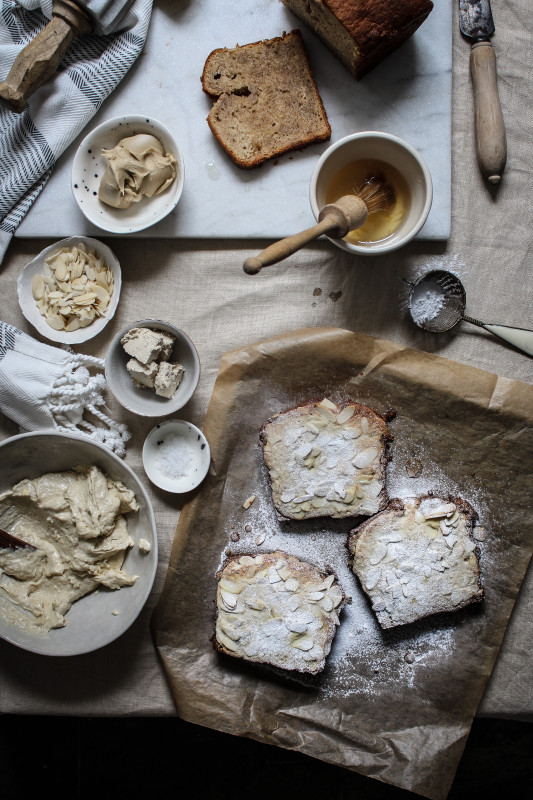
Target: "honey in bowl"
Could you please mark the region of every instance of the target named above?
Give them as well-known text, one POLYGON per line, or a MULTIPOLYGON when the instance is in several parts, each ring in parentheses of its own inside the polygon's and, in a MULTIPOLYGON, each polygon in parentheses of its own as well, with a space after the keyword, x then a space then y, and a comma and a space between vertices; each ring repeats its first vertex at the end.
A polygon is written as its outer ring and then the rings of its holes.
POLYGON ((389 164, 376 159, 364 159, 349 164, 334 175, 326 188, 325 200, 327 204, 336 202, 342 196, 353 194, 358 194, 358 190, 371 175, 380 180, 385 180, 385 184, 391 187, 394 193, 394 200, 387 209, 370 214, 363 226, 348 233, 345 240, 355 244, 365 244, 381 242, 389 238, 400 226, 409 209, 410 203, 410 193, 407 182, 403 176, 396 168, 389 164))

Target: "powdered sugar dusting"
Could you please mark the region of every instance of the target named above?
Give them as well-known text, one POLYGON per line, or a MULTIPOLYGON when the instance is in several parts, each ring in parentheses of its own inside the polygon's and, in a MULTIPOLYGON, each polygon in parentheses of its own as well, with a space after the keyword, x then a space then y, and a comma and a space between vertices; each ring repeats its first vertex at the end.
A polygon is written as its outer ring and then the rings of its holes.
POLYGON ((412 294, 410 308, 412 317, 416 324, 421 325, 435 319, 443 308, 445 304, 445 296, 443 291, 436 288, 428 289, 421 285, 414 287, 412 294))
MULTIPOLYGON (((431 704, 452 669, 456 671, 464 659, 474 670, 477 656, 471 642, 491 639, 485 626, 491 613, 487 603, 450 613, 442 613, 383 631, 369 602, 348 563, 347 535, 365 519, 323 519, 286 521, 277 517, 273 504, 269 478, 258 441, 259 427, 269 417, 267 412, 257 424, 256 438, 244 443, 228 469, 222 518, 227 526, 227 543, 221 555, 220 566, 229 555, 264 553, 277 550, 292 554, 326 572, 333 569, 344 592, 352 599, 341 611, 340 623, 325 668, 313 685, 320 696, 333 701, 343 698, 365 702, 382 701, 385 695, 410 696, 414 703, 431 704), (253 494, 256 499, 248 509, 242 509, 243 499, 253 494)), ((515 493, 511 472, 492 460, 492 453, 500 455, 496 442, 506 449, 509 432, 504 418, 486 413, 475 392, 470 403, 467 392, 444 395, 446 380, 455 381, 455 373, 443 362, 443 374, 435 386, 418 387, 400 373, 376 368, 367 373, 343 370, 339 382, 324 380, 325 395, 334 402, 350 399, 367 404, 377 411, 395 410, 398 415, 389 425, 394 438, 387 473, 387 491, 390 498, 420 497, 431 494, 443 498, 464 498, 479 515, 479 537, 473 532, 480 555, 481 581, 490 599, 498 589, 499 578, 513 562, 512 550, 501 535, 510 512, 516 520, 515 493), (424 391, 423 403, 417 404, 420 390, 424 391), (466 429, 463 414, 470 420, 466 429)), ((310 384, 304 394, 283 396, 278 384, 266 402, 271 414, 320 397, 310 384)), ((479 656, 485 662, 491 647, 479 656)))
MULTIPOLYGON (((402 276, 411 283, 415 284, 423 278, 429 271, 441 270, 451 272, 462 280, 468 276, 468 268, 458 254, 447 254, 444 256, 435 256, 424 260, 423 266, 417 266, 410 275, 402 276)), ((420 322, 426 321, 434 317, 442 305, 437 309, 436 308, 439 304, 439 298, 425 298, 422 296, 419 301, 420 303, 420 313, 421 317, 420 322)), ((409 308, 410 290, 406 286, 404 291, 400 298, 400 307, 403 312, 409 313, 409 308)))
MULTIPOLYGON (((441 666, 454 657, 456 619, 451 625, 445 614, 441 619, 433 618, 386 631, 382 630, 370 605, 348 563, 347 534, 361 519, 351 521, 326 519, 302 521, 284 521, 279 519, 273 507, 267 469, 261 462, 252 486, 246 487, 244 494, 250 489, 257 498, 247 510, 234 507, 229 519, 228 542, 221 555, 219 570, 227 557, 242 553, 263 553, 280 550, 309 562, 323 571, 333 569, 349 601, 340 614, 340 622, 325 669, 316 691, 326 698, 360 696, 363 692, 368 698, 380 696, 384 680, 390 690, 394 687, 416 689, 419 672, 437 664, 441 666)), ((435 492, 441 495, 465 496, 465 486, 459 486, 425 455, 420 447, 417 454, 423 467, 422 475, 410 479, 403 457, 394 458, 388 468, 389 496, 403 498, 435 492)), ((473 491, 467 498, 482 513, 482 492, 473 491)), ((262 461, 259 447, 257 457, 262 461)))

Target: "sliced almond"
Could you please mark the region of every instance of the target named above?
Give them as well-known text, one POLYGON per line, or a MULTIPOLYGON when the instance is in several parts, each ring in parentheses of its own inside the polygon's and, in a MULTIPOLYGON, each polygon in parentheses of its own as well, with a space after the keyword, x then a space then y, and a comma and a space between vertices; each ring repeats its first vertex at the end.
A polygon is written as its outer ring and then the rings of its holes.
POLYGON ((219 583, 220 589, 226 592, 233 594, 239 594, 242 590, 242 586, 234 581, 227 578, 221 578, 219 583))
POLYGON ((46 323, 55 330, 63 330, 65 326, 64 320, 57 314, 49 313, 45 318, 46 323))
POLYGON ((65 326, 65 328, 64 328, 66 332, 71 332, 79 329, 80 327, 80 322, 78 318, 72 317, 65 326))
POLYGON ((45 284, 43 276, 40 274, 35 274, 32 279, 32 292, 34 299, 39 300, 43 297, 45 289, 45 284))
POLYGON ((323 398, 321 402, 319 403, 318 403, 317 407, 322 407, 328 409, 332 411, 336 411, 337 405, 327 398, 323 398))
POLYGON ((219 642, 222 646, 228 650, 233 651, 237 650, 238 648, 237 644, 233 641, 219 628, 217 631, 217 638, 219 642))
POLYGON ((352 463, 355 467, 360 469, 364 469, 370 466, 375 461, 379 454, 376 448, 371 447, 364 450, 359 453, 352 459, 352 463))
POLYGON ((341 425, 349 421, 353 416, 355 412, 355 406, 347 406, 339 412, 336 418, 336 422, 341 425))
POLYGON ((223 605, 230 609, 234 609, 237 604, 237 598, 235 594, 221 589, 220 594, 223 605))
POLYGON ((456 505, 453 503, 448 503, 438 507, 428 512, 424 512, 424 516, 426 520, 431 519, 437 519, 449 516, 453 514, 456 510, 456 505))

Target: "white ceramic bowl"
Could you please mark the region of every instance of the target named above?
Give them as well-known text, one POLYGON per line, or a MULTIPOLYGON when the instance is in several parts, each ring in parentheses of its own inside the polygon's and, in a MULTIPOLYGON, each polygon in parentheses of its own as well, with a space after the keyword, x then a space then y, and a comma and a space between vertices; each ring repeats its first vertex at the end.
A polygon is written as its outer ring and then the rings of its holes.
POLYGON ((79 344, 92 338, 102 331, 114 314, 118 305, 121 289, 121 271, 119 261, 109 247, 95 239, 83 236, 73 236, 59 241, 45 249, 24 268, 19 277, 17 286, 18 298, 23 315, 41 335, 52 341, 64 344, 79 344), (48 325, 38 309, 32 293, 32 280, 34 275, 43 273, 46 258, 63 247, 73 247, 83 242, 89 250, 94 250, 113 271, 114 281, 114 288, 109 305, 104 316, 96 318, 91 324, 84 328, 69 332, 55 330, 48 325))
POLYGON ((31 634, 9 624, 0 616, 0 637, 24 649, 44 655, 57 656, 77 655, 95 650, 115 640, 129 628, 141 611, 150 593, 156 573, 158 554, 157 532, 153 510, 145 488, 132 470, 108 448, 88 438, 64 433, 39 431, 11 437, 0 443, 0 492, 7 490, 24 478, 33 478, 51 471, 67 470, 77 465, 96 464, 113 479, 123 482, 125 486, 133 491, 140 506, 139 511, 127 514, 129 532, 136 543, 142 538, 148 540, 151 547, 149 553, 141 553, 136 545, 125 554, 124 569, 127 573, 139 575, 135 585, 114 591, 101 589, 86 596, 75 603, 66 615, 67 623, 65 627, 52 630, 47 637, 31 634))
POLYGON ((177 143, 170 131, 161 123, 150 117, 139 115, 128 115, 112 118, 102 123, 86 136, 77 149, 72 165, 71 182, 74 197, 79 207, 87 219, 100 228, 115 234, 128 234, 146 229, 166 217, 176 206, 182 193, 184 182, 184 161, 177 143), (161 141, 166 151, 171 153, 177 158, 177 175, 170 187, 159 195, 143 199, 126 209, 115 209, 101 202, 98 198, 98 188, 108 163, 101 153, 102 149, 111 149, 122 139, 139 133, 150 133, 161 141))
POLYGON ((185 405, 192 396, 197 386, 200 375, 200 362, 195 346, 189 337, 180 329, 173 324, 156 319, 144 319, 125 326, 112 340, 105 359, 105 371, 109 388, 122 406, 132 412, 144 417, 159 417, 174 413, 185 405), (184 374, 174 396, 168 399, 157 395, 152 388, 136 388, 126 366, 131 357, 125 351, 121 343, 122 338, 126 332, 135 327, 144 327, 166 331, 177 337, 169 360, 178 362, 184 367, 184 374))
POLYGON ((188 421, 175 419, 165 421, 159 424, 148 434, 143 447, 142 458, 145 471, 150 480, 161 489, 175 493, 183 493, 193 490, 202 482, 208 471, 210 463, 210 450, 208 442, 201 430, 188 421))
POLYGON ((390 164, 402 174, 407 183, 410 193, 410 206, 398 229, 383 241, 356 244, 344 239, 329 239, 339 248, 349 253, 361 255, 378 255, 396 250, 410 241, 419 233, 425 222, 431 208, 433 192, 431 175, 423 158, 411 145, 394 135, 377 131, 368 131, 351 134, 335 142, 322 154, 313 171, 310 183, 310 201, 314 217, 318 219, 319 212, 326 203, 326 193, 328 185, 335 174, 354 162, 369 159, 375 159, 390 164))

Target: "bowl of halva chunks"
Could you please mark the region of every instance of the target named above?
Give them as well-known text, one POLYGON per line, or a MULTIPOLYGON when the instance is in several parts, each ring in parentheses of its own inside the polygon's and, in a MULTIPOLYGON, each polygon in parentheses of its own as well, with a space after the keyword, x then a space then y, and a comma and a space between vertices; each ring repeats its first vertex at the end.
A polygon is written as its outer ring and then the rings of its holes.
POLYGON ((129 324, 113 338, 105 359, 105 371, 109 388, 120 404, 129 411, 145 417, 161 417, 181 409, 191 398, 198 384, 200 373, 200 364, 198 354, 192 340, 176 325, 156 319, 145 319, 129 324))

